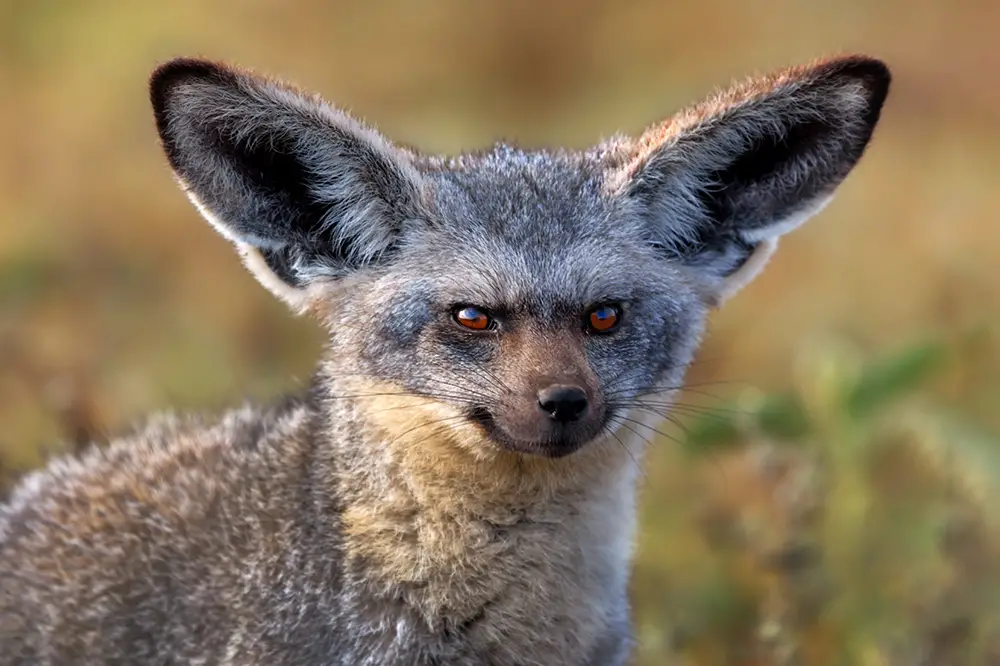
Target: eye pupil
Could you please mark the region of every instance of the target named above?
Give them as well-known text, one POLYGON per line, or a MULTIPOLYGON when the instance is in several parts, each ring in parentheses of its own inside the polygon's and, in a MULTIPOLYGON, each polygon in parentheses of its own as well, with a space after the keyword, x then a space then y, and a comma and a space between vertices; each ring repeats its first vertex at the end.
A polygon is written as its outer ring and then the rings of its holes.
POLYGON ((608 305, 604 305, 596 308, 591 311, 588 318, 588 323, 589 329, 595 332, 608 332, 616 326, 620 317, 620 311, 618 307, 608 305))
POLYGON ((470 306, 460 309, 455 315, 455 320, 464 327, 476 330, 485 330, 490 326, 491 322, 490 318, 484 313, 478 309, 470 306))

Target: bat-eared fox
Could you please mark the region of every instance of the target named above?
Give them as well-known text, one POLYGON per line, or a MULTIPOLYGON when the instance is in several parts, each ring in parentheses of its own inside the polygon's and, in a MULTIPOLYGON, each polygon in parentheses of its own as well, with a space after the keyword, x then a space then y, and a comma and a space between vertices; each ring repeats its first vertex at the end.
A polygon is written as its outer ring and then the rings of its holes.
POLYGON ((151 75, 150 94, 157 132, 176 179, 202 216, 235 247, 250 274, 297 313, 309 314, 328 331, 327 347, 306 392, 267 406, 245 406, 213 418, 157 415, 134 433, 75 456, 60 457, 22 479, 0 511, 0 664, 331 666, 622 666, 634 648, 627 589, 636 528, 636 486, 647 436, 665 415, 648 409, 650 395, 661 408, 681 386, 709 314, 759 273, 783 236, 820 210, 866 151, 888 92, 891 74, 880 60, 851 55, 821 61, 735 84, 633 137, 614 136, 585 150, 525 150, 506 144, 456 156, 432 156, 399 145, 338 109, 287 84, 222 64, 184 58, 165 63, 151 75))

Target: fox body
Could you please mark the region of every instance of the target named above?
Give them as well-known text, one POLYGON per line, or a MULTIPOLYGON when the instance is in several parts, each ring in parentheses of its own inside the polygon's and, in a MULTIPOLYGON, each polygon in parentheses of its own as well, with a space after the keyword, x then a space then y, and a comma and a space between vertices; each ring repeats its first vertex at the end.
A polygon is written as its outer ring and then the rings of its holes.
POLYGON ((306 393, 267 407, 247 406, 213 419, 161 415, 132 435, 26 476, 0 511, 0 664, 561 665, 621 666, 632 647, 627 587, 635 528, 636 476, 646 440, 696 350, 707 314, 757 274, 784 235, 820 209, 862 156, 878 120, 891 78, 884 64, 866 57, 845 56, 738 83, 635 137, 615 136, 585 151, 523 150, 506 145, 456 157, 433 157, 402 148, 334 107, 278 82, 221 64, 181 59, 156 69, 150 87, 157 129, 176 178, 201 213, 237 250, 256 278, 297 312, 313 314, 329 333, 329 345, 306 393))

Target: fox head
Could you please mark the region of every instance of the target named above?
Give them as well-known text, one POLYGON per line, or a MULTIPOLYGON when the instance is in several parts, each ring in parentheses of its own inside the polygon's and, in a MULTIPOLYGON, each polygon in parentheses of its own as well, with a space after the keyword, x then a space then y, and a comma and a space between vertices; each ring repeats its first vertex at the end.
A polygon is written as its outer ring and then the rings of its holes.
POLYGON ((453 157, 427 156, 398 145, 329 104, 278 82, 212 62, 182 59, 164 64, 151 75, 151 99, 162 144, 176 177, 202 215, 236 247, 255 278, 298 312, 317 312, 330 329, 332 352, 350 359, 345 370, 430 400, 481 436, 482 445, 529 455, 561 457, 616 429, 649 393, 677 387, 697 345, 707 314, 757 275, 783 236, 820 210, 861 157, 877 124, 891 78, 884 63, 864 57, 845 57, 787 70, 738 84, 632 137, 617 136, 584 151, 526 151, 502 144, 485 151, 453 157))

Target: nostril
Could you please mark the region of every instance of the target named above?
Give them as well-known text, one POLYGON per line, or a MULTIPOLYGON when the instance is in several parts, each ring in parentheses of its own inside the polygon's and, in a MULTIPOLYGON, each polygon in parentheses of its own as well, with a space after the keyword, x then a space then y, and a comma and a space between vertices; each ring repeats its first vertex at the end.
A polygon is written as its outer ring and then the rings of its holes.
POLYGON ((553 419, 558 422, 567 422, 577 420, 586 410, 588 406, 588 399, 585 391, 580 387, 569 385, 553 385, 538 392, 538 406, 553 419))

